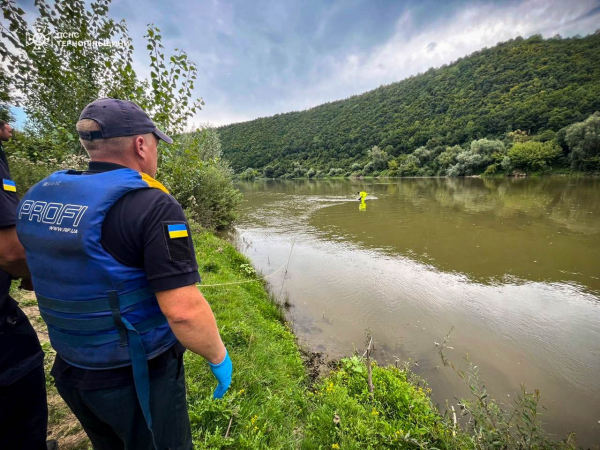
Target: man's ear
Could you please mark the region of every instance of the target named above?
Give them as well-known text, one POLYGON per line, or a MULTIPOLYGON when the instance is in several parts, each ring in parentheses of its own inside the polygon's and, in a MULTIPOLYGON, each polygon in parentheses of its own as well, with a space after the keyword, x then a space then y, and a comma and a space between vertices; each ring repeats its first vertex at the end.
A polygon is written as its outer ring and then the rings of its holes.
POLYGON ((135 138, 134 143, 134 148, 135 154, 138 158, 145 159, 149 156, 147 154, 148 148, 148 147, 146 143, 145 142, 144 137, 140 135, 135 138))

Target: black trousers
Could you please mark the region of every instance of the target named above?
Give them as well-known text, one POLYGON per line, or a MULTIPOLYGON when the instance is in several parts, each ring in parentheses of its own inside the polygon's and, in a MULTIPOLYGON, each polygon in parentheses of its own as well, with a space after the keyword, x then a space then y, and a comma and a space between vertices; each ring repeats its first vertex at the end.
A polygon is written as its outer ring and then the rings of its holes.
POLYGON ((0 449, 21 450, 47 450, 46 446, 48 414, 45 380, 43 365, 39 365, 17 381, 7 386, 0 386, 0 449))
MULTIPOLYGON (((90 390, 81 390, 62 385, 56 385, 59 393, 78 419, 90 439, 95 450, 147 450, 152 448, 152 439, 144 418, 133 384, 111 388, 90 390)), ((154 435, 158 450, 192 450, 192 440, 186 398, 184 369, 182 358, 170 360, 165 375, 150 378, 150 404, 154 435)))

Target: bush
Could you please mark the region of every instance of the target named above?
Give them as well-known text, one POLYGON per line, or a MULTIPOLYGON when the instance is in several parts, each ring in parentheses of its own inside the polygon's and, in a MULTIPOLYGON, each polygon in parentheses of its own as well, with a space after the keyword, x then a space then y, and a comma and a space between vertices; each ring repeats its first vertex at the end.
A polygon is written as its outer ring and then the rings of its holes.
POLYGON ((73 155, 66 158, 63 162, 59 162, 53 158, 46 161, 39 161, 35 162, 23 157, 9 155, 8 160, 12 178, 15 182, 19 196, 21 197, 35 184, 56 171, 69 169, 80 170, 86 170, 89 159, 85 156, 77 156, 73 155))
POLYGON ((448 170, 448 168, 456 164, 456 158, 459 153, 461 153, 462 149, 460 146, 456 145, 452 147, 447 147, 446 150, 438 155, 435 160, 438 166, 441 173, 443 173, 448 170))
POLYGON ((514 167, 527 171, 533 171, 545 169, 551 161, 558 157, 562 153, 560 147, 558 147, 554 141, 545 142, 527 141, 525 142, 515 143, 508 153, 508 156, 514 167))
MULTIPOLYGON (((208 229, 222 228, 232 223, 235 218, 235 210, 241 201, 242 195, 232 184, 233 173, 228 164, 220 159, 220 144, 218 135, 212 128, 199 131, 198 139, 191 139, 189 135, 177 136, 163 159, 159 172, 159 177, 172 194, 187 212, 190 218, 198 222, 208 229)), ((243 179, 254 179, 258 172, 250 168, 242 174, 243 179)))
POLYGON ((371 161, 373 169, 379 171, 387 169, 387 162, 389 158, 388 154, 384 151, 382 151, 378 146, 374 146, 367 152, 368 156, 371 161))
POLYGON ((503 142, 496 140, 480 139, 471 142, 470 149, 473 153, 478 154, 484 156, 491 156, 496 153, 505 153, 505 147, 503 142))
POLYGON ((263 173, 264 177, 269 178, 273 178, 275 171, 274 167, 270 165, 268 165, 263 169, 263 173))
POLYGON ((12 139, 3 145, 8 157, 11 174, 17 186, 18 195, 22 196, 35 184, 55 171, 69 169, 82 170, 86 169, 89 159, 84 150, 83 155, 75 155, 69 152, 74 136, 62 129, 54 131, 45 136, 41 136, 29 130, 24 131, 14 130, 12 139))
POLYGON ((401 164, 399 168, 399 172, 401 176, 413 176, 417 174, 419 170, 419 161, 417 157, 411 154, 406 156, 401 164))
POLYGON ((258 175, 258 171, 252 168, 247 168, 243 173, 239 175, 239 179, 244 180, 254 180, 258 175))
POLYGON ((498 164, 492 164, 488 166, 484 172, 484 175, 492 175, 498 172, 498 164))
POLYGON ((465 436, 459 433, 454 438, 449 425, 436 410, 427 394, 430 390, 411 383, 408 378, 409 372, 393 367, 383 368, 372 362, 372 380, 375 388, 371 396, 367 388, 367 368, 364 361, 355 356, 341 360, 339 369, 333 372, 319 384, 315 393, 310 397, 314 406, 307 422, 303 448, 350 448, 354 449, 365 448, 473 448, 468 443, 465 436))
POLYGON ((165 166, 161 172, 161 180, 186 211, 188 217, 198 222, 207 229, 214 229, 221 228, 230 224, 236 219, 235 211, 242 198, 241 193, 233 187, 231 169, 221 164, 209 163, 202 163, 190 164, 188 158, 178 157, 165 166))
POLYGON ((573 168, 583 170, 600 169, 600 113, 597 112, 584 121, 571 125, 566 132, 566 141, 571 152, 570 157, 571 163, 573 168))

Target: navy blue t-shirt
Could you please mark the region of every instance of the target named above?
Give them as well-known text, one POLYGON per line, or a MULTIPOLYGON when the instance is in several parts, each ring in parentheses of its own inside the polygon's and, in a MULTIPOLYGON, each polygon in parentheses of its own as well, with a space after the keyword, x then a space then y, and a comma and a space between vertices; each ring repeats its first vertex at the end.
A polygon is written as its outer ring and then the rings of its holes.
MULTIPOLYGON (((33 369, 42 364, 44 355, 36 334, 28 319, 18 306, 17 302, 9 296, 11 277, 8 273, 0 269, 0 386, 12 384, 33 369)), ((4 180, 12 181, 5 154, 0 143, 0 228, 14 227, 16 223, 16 210, 19 200, 17 194, 10 189, 6 190, 4 180)))
MULTIPOLYGON (((116 259, 123 264, 144 269, 151 289, 156 292, 182 287, 201 282, 191 236, 188 237, 189 253, 187 259, 179 250, 177 257, 173 257, 173 251, 168 246, 168 241, 165 237, 164 222, 188 222, 181 207, 172 196, 158 189, 151 188, 136 190, 128 193, 118 200, 108 212, 103 223, 101 242, 104 248, 116 259)), ((131 367, 103 370, 90 370, 74 367, 57 356, 51 372, 57 383, 84 390, 114 387, 133 383, 133 376, 131 367)), ((163 375, 167 363, 171 358, 182 359, 185 348, 178 341, 170 349, 149 361, 150 377, 163 375)), ((97 173, 124 168, 124 166, 112 163, 92 161, 82 176, 92 176, 97 173)))

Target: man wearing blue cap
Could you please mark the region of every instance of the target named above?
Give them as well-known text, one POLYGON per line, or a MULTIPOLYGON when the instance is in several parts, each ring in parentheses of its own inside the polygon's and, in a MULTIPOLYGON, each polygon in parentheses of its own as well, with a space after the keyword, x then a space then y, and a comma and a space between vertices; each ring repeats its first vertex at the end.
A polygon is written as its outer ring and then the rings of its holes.
POLYGON ((210 307, 195 285, 200 280, 190 231, 181 206, 154 177, 157 169, 157 148, 159 139, 171 144, 173 140, 159 130, 144 111, 134 102, 105 98, 88 104, 81 114, 77 126, 81 142, 91 158, 87 171, 60 171, 39 182, 24 197, 18 207, 17 233, 24 246, 41 314, 48 326, 50 342, 58 354, 52 371, 58 391, 80 421, 95 449, 192 449, 192 442, 185 395, 183 353, 186 348, 206 358, 218 382, 214 397, 221 398, 231 383, 232 363, 221 339, 210 307))

